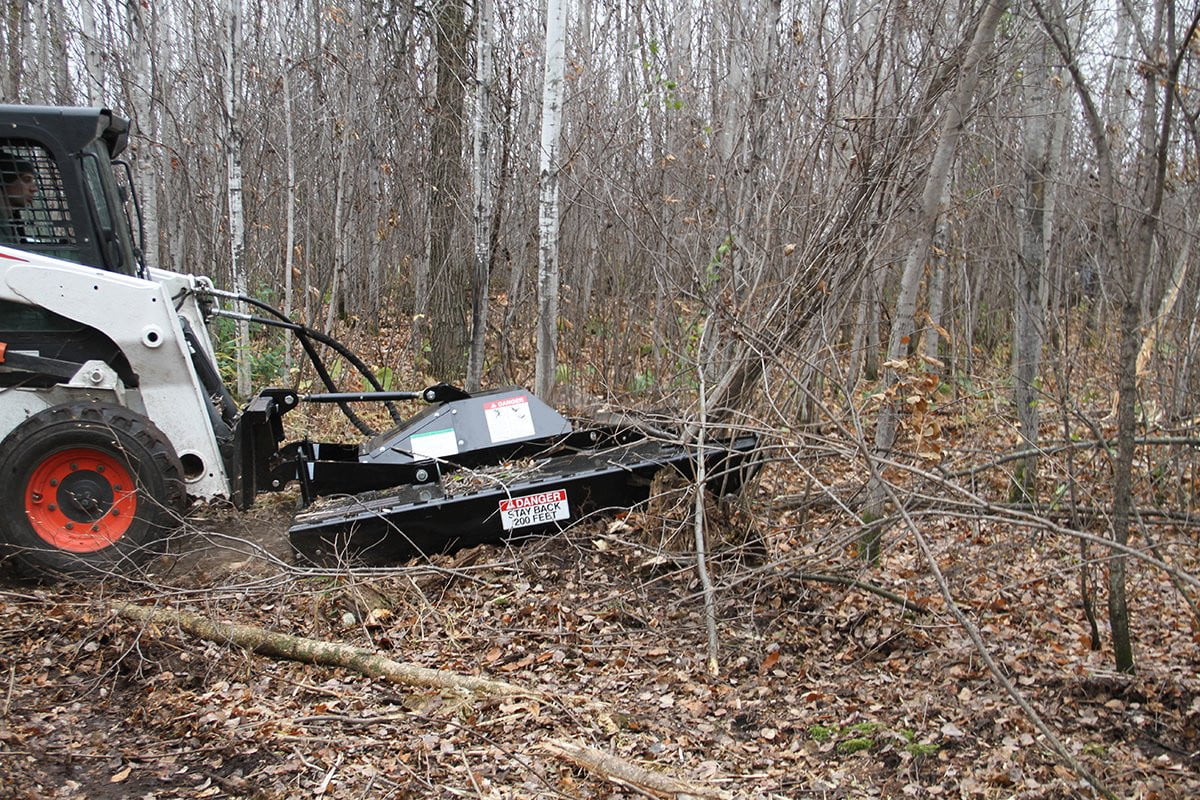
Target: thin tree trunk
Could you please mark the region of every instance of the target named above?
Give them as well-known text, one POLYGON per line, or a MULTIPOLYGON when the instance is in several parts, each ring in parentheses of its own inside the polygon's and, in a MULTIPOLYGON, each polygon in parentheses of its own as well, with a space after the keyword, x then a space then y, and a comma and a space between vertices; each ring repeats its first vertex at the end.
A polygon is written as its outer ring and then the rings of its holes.
POLYGON ((1044 44, 1034 48, 1024 71, 1028 85, 1025 105, 1029 112, 1024 122, 1022 199, 1019 215, 1020 245, 1016 260, 1013 348, 1013 399, 1021 438, 1020 447, 1032 453, 1017 467, 1010 493, 1012 501, 1034 502, 1036 498, 1038 433, 1040 421, 1037 380, 1040 370, 1045 312, 1041 301, 1046 269, 1046 213, 1053 126, 1048 118, 1052 108, 1048 90, 1049 71, 1044 44))
POLYGON ((345 271, 346 261, 343 255, 344 227, 344 216, 347 163, 351 126, 347 120, 342 120, 342 137, 338 150, 338 163, 333 206, 333 239, 334 269, 324 327, 326 331, 332 332, 336 321, 340 317, 339 310, 344 303, 343 297, 347 291, 345 271))
MULTIPOLYGON (((915 329, 916 311, 921 276, 929 251, 930 243, 947 189, 950 173, 964 121, 974 97, 980 61, 991 46, 997 22, 1007 6, 1007 0, 989 0, 980 17, 964 59, 956 91, 943 117, 939 137, 922 196, 918 232, 910 244, 905 263, 887 352, 889 363, 905 359, 915 329)), ((899 418, 895 403, 884 403, 877 418, 874 447, 876 453, 886 458, 894 445, 899 418)), ((863 514, 864 521, 870 522, 882 518, 885 493, 877 470, 869 483, 863 514)), ((870 526, 860 545, 860 555, 872 563, 878 558, 882 530, 877 526, 870 526)), ((893 368, 884 373, 884 389, 894 386, 898 376, 893 368)))
POLYGON ((559 152, 565 67, 566 0, 547 0, 546 48, 544 74, 540 157, 538 303, 538 313, 535 380, 536 392, 546 400, 552 397, 555 384, 557 360, 559 297, 559 152))
MULTIPOLYGON (((239 295, 247 295, 247 280, 244 261, 245 239, 242 175, 242 158, 239 96, 242 78, 241 0, 225 0, 223 10, 224 101, 225 119, 225 150, 229 231, 230 269, 235 291, 239 295)), ((237 323, 236 389, 240 397, 247 398, 251 391, 249 324, 241 318, 237 323)), ((238 311, 245 313, 245 305, 238 302, 238 311)))
POLYGON ((474 118, 473 176, 474 212, 474 265, 472 285, 472 310, 470 352, 468 360, 466 387, 468 391, 478 391, 481 387, 486 350, 486 340, 489 309, 490 277, 492 266, 492 216, 494 211, 491 149, 492 143, 492 94, 495 75, 493 60, 493 44, 495 25, 493 0, 478 0, 476 11, 476 74, 474 118))
POLYGON ((80 21, 84 52, 84 69, 83 73, 85 102, 89 105, 98 105, 103 102, 104 78, 101 66, 101 51, 95 17, 95 0, 80 0, 80 21))
MULTIPOLYGON (((284 290, 283 312, 290 320, 295 304, 295 278, 298 272, 295 266, 296 232, 296 171, 294 137, 294 122, 292 106, 290 71, 291 65, 285 57, 281 74, 284 121, 284 139, 286 180, 285 215, 284 290)), ((289 344, 285 352, 285 368, 289 370, 293 367, 294 351, 294 337, 289 337, 289 344)))
POLYGON ((349 669, 370 677, 380 678, 406 685, 433 688, 463 690, 482 697, 525 696, 538 696, 537 692, 502 681, 471 675, 466 675, 395 661, 360 647, 296 636, 245 624, 217 622, 191 612, 119 602, 113 605, 114 610, 125 618, 146 624, 173 625, 194 636, 225 645, 233 645, 264 655, 319 665, 349 669))
MULTIPOLYGON (((934 235, 931 241, 931 256, 929 264, 928 313, 927 324, 921 332, 921 351, 928 361, 939 361, 939 348, 942 311, 949 257, 950 222, 943 213, 937 222, 934 235)), ((941 202, 941 208, 946 209, 950 203, 949 180, 941 202)))
POLYGON ((462 159, 465 67, 467 37, 464 18, 464 0, 439 0, 436 4, 435 50, 436 54, 436 81, 433 116, 430 133, 429 193, 429 268, 427 290, 429 322, 427 326, 429 370, 443 380, 461 380, 465 375, 469 343, 468 322, 470 293, 463 290, 470 285, 470 272, 460 244, 462 208, 459 203, 466 194, 464 167, 462 159))
POLYGON ((708 424, 706 402, 707 395, 705 379, 706 367, 702 360, 707 349, 705 339, 709 332, 709 320, 705 319, 697 346, 698 361, 696 365, 698 381, 698 416, 693 518, 697 573, 701 583, 704 601, 704 613, 707 635, 708 651, 706 663, 709 674, 716 677, 719 673, 719 644, 717 623, 716 594, 708 568, 707 525, 705 510, 706 486, 706 460, 702 455, 705 445, 705 431, 708 424))
POLYGON ((158 133, 158 99, 155 91, 157 83, 154 67, 156 60, 154 56, 155 39, 153 33, 156 23, 157 10, 152 7, 144 8, 140 3, 130 3, 126 6, 133 47, 133 75, 129 95, 137 120, 136 131, 139 141, 136 151, 136 174, 145 241, 137 244, 144 247, 143 256, 152 267, 160 264, 159 252, 158 191, 157 177, 160 171, 157 149, 158 133))

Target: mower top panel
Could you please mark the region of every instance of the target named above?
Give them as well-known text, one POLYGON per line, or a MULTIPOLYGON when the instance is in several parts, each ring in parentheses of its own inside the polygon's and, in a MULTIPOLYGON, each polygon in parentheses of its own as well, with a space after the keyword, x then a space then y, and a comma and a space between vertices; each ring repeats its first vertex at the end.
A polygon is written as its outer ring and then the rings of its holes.
POLYGON ((360 462, 382 464, 406 464, 434 459, 458 462, 471 454, 478 454, 527 442, 551 440, 572 433, 572 427, 564 417, 530 392, 518 387, 507 387, 431 406, 415 416, 402 426, 363 443, 360 453, 360 462))

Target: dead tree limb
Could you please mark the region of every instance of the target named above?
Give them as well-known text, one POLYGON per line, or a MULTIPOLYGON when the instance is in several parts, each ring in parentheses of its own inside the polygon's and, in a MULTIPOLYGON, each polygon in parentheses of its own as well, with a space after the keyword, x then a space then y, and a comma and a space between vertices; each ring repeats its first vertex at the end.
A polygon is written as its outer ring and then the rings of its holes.
MULTIPOLYGON (((906 527, 911 534, 939 588, 947 608, 967 635, 995 680, 1019 707, 1034 726, 1040 731, 1046 742, 1066 766, 1090 785, 1107 800, 1118 800, 1112 791, 1065 747, 1055 732, 1017 688, 995 661, 978 628, 960 608, 941 569, 926 539, 912 517, 904 510, 888 482, 880 482, 890 499, 899 508, 906 527)), ((872 462, 870 466, 874 474, 880 474, 876 463, 872 462)))
POLYGON ((630 788, 650 797, 684 800, 691 798, 727 798, 729 794, 716 789, 681 780, 662 773, 647 769, 610 753, 571 740, 549 739, 539 743, 537 747, 548 754, 576 765, 613 783, 630 788))
POLYGON ((904 610, 920 614, 930 614, 929 609, 915 601, 871 583, 847 576, 832 574, 799 572, 794 575, 802 581, 817 582, 856 588, 889 601, 899 606, 904 610))
POLYGON ((244 624, 217 622, 197 614, 177 609, 143 606, 130 603, 113 603, 113 609, 122 617, 146 624, 173 625, 194 636, 222 644, 231 644, 264 655, 318 665, 349 669, 371 677, 381 678, 404 685, 439 689, 463 690, 482 697, 525 696, 542 697, 538 692, 507 682, 431 668, 393 660, 356 646, 301 637, 244 624))

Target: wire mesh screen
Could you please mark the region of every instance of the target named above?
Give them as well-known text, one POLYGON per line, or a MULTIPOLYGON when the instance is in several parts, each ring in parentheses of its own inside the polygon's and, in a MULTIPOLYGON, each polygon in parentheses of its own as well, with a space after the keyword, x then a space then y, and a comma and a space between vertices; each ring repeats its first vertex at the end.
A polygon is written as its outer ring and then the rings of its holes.
POLYGON ((40 252, 69 260, 77 260, 79 254, 62 179, 56 164, 48 151, 37 143, 24 139, 0 138, 0 243, 40 252))

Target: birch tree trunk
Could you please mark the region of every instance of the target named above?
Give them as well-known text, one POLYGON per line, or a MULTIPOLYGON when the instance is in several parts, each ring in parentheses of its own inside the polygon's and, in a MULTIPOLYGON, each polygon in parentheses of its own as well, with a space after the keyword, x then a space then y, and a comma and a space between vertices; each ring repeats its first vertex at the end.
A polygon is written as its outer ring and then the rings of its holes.
MULTIPOLYGON (((294 307, 295 279, 298 272, 295 266, 296 234, 296 201, 297 197, 295 151, 293 136, 294 124, 292 105, 290 72, 291 64, 281 55, 281 82, 283 99, 285 164, 286 176, 284 261, 283 265, 284 289, 283 310, 286 317, 291 318, 294 307)), ((289 343, 285 352, 285 368, 289 370, 293 367, 295 337, 289 337, 289 343)))
POLYGON ((24 0, 17 0, 8 4, 4 14, 4 51, 2 55, 4 60, 3 91, 3 100, 8 103, 17 102, 20 98, 23 80, 23 63, 22 54, 25 48, 24 41, 24 20, 27 4, 24 0))
POLYGON ((80 0, 80 22, 84 52, 84 97, 87 105, 97 105, 103 103, 103 74, 100 63, 99 35, 96 26, 94 0, 80 0))
POLYGON ((344 304, 344 297, 348 290, 346 283, 346 261, 342 245, 345 235, 343 220, 344 216, 348 144, 350 137, 351 127, 348 121, 342 120, 342 138, 338 147, 338 164, 333 205, 333 234, 334 254, 333 277, 329 294, 329 304, 326 311, 325 330, 332 332, 336 320, 340 317, 339 310, 344 304))
POLYGON ((546 44, 544 69, 539 176, 540 181, 539 206, 538 320, 537 329, 535 391, 544 399, 550 399, 553 393, 557 363, 559 295, 559 147, 562 117, 562 104, 565 62, 566 0, 547 0, 546 44))
MULTIPOLYGON (((242 154, 239 97, 242 86, 242 67, 241 0, 224 0, 222 50, 224 61, 224 79, 223 83, 225 122, 224 150, 226 169, 229 237, 230 272, 236 294, 244 295, 248 292, 244 260, 245 242, 242 172, 242 154)), ((236 390, 240 398, 247 398, 251 391, 251 377, 248 321, 237 320, 236 390)), ((238 303, 237 311, 245 313, 244 304, 238 303)))
MULTIPOLYGON (((950 222, 946 214, 941 213, 935 227, 934 234, 931 240, 931 249, 928 267, 929 278, 927 312, 928 322, 921 334, 921 351, 926 359, 933 361, 939 360, 940 331, 946 281, 949 268, 950 222)), ((940 206, 943 211, 949 207, 950 199, 950 181, 946 181, 946 191, 941 198, 940 206)))
MULTIPOLYGON (((889 362, 901 361, 906 357, 915 328, 916 310, 921 278, 945 194, 964 121, 973 100, 980 62, 992 43, 997 22, 1007 6, 1007 0, 989 0, 981 14, 962 64, 956 90, 942 120, 938 140, 922 195, 916 236, 910 243, 905 262, 887 351, 889 362)), ((895 441, 899 418, 897 404, 885 402, 880 409, 876 424, 874 451, 879 457, 888 458, 895 441)), ((863 521, 869 523, 882 518, 885 488, 878 470, 873 470, 863 514, 863 521)), ((871 562, 878 560, 882 531, 874 525, 860 542, 860 556, 871 562)), ((890 368, 883 374, 884 389, 895 385, 898 378, 895 368, 890 368)))
POLYGON ((492 121, 492 94, 495 77, 493 62, 493 48, 495 25, 493 0, 477 0, 476 17, 476 62, 472 177, 473 185, 474 270, 473 268, 471 335, 466 384, 467 391, 478 391, 481 387, 486 345, 492 252, 493 185, 491 159, 492 121))
POLYGON ((133 66, 132 84, 129 88, 131 106, 136 115, 135 131, 138 139, 135 164, 145 241, 137 243, 144 248, 143 256, 152 267, 160 264, 159 250, 158 175, 162 173, 158 155, 159 126, 158 119, 158 105, 160 101, 156 96, 157 78, 154 65, 157 21, 155 7, 145 8, 139 3, 129 3, 126 7, 132 40, 133 66))

